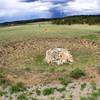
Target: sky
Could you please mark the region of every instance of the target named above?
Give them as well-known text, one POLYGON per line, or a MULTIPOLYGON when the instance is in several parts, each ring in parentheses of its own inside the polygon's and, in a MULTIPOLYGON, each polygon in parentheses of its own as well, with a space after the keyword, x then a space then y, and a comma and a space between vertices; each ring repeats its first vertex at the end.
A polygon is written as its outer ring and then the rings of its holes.
POLYGON ((21 20, 37 19, 40 18, 55 18, 67 16, 78 15, 93 15, 100 14, 100 0, 0 0, 0 23, 5 22, 21 20))

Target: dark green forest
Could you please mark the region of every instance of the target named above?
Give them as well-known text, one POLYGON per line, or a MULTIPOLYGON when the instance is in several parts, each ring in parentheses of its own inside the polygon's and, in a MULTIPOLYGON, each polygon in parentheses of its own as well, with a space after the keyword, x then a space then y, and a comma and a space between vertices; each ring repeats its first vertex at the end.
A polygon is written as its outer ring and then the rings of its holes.
POLYGON ((61 24, 65 24, 69 25, 74 24, 87 24, 91 25, 100 24, 100 15, 82 15, 78 16, 69 16, 65 17, 62 19, 56 19, 52 20, 53 25, 54 24, 59 24, 57 25, 61 24))

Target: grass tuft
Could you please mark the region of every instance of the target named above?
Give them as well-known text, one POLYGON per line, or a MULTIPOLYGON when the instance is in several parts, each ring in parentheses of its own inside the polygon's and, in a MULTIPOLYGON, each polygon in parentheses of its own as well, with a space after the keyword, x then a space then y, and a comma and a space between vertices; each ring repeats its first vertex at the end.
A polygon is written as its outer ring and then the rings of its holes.
POLYGON ((78 68, 77 68, 73 70, 72 71, 70 74, 71 77, 75 79, 77 79, 81 78, 81 77, 86 75, 86 73, 82 70, 78 68))
POLYGON ((43 90, 43 94, 44 96, 49 95, 54 93, 55 89, 53 88, 47 88, 43 90))
POLYGON ((22 92, 26 90, 26 88, 24 84, 20 82, 19 82, 15 84, 13 84, 10 88, 10 92, 13 93, 22 92))
POLYGON ((71 84, 71 79, 67 77, 66 78, 64 77, 60 77, 59 80, 61 84, 67 86, 70 82, 71 84))
POLYGON ((18 100, 30 100, 24 95, 26 94, 22 94, 18 96, 17 99, 18 100))

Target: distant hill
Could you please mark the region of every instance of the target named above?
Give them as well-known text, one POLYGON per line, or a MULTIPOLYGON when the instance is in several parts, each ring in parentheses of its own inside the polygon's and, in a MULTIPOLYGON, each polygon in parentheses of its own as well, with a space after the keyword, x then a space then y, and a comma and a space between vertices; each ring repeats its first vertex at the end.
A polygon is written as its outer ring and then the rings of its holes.
POLYGON ((53 25, 54 24, 69 24, 67 25, 76 24, 90 24, 88 25, 96 24, 100 24, 100 15, 78 15, 76 16, 67 16, 63 18, 52 18, 48 19, 50 18, 46 19, 45 18, 39 19, 26 20, 14 21, 10 22, 0 23, 0 26, 5 26, 20 25, 30 23, 40 22, 51 21, 53 25))
MULTIPOLYGON (((0 26, 6 26, 19 25, 25 24, 38 22, 42 22, 52 20, 50 19, 32 19, 30 20, 24 20, 16 21, 8 22, 0 23, 0 26)), ((53 20, 54 20, 54 19, 53 18, 53 20)))

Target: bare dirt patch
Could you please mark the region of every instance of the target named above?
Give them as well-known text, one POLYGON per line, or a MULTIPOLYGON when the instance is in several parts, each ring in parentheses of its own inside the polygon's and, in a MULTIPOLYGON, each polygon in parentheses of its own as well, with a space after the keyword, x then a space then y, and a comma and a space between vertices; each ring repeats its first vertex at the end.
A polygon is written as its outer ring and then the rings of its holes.
POLYGON ((27 52, 29 53, 30 50, 42 52, 50 48, 59 47, 68 48, 69 50, 75 48, 73 49, 84 48, 84 47, 87 48, 94 50, 97 50, 99 47, 99 43, 97 43, 94 41, 87 40, 83 39, 84 40, 78 39, 74 39, 58 38, 39 38, 35 39, 26 41, 12 42, 8 44, 6 44, 0 47, 0 59, 1 57, 0 63, 2 63, 2 58, 6 58, 8 55, 8 57, 15 56, 15 54, 17 59, 18 57, 19 56, 27 52))
MULTIPOLYGON (((8 44, 6 44, 0 47, 0 66, 5 68, 7 73, 10 73, 6 77, 12 81, 21 81, 27 84, 49 83, 52 82, 54 83, 58 81, 56 80, 63 74, 60 72, 53 73, 55 72, 49 73, 37 71, 33 72, 27 72, 24 70, 23 70, 26 65, 31 65, 36 67, 37 68, 39 67, 36 65, 34 65, 36 57, 36 55, 40 54, 44 54, 45 56, 45 51, 51 48, 59 47, 64 48, 66 48, 70 50, 76 50, 81 48, 82 49, 86 48, 92 50, 94 52, 99 52, 99 43, 95 41, 93 41, 82 39, 75 39, 57 38, 38 38, 29 40, 26 41, 12 42, 8 44)), ((97 79, 98 75, 95 74, 97 79)), ((39 59, 41 60, 40 57, 39 59)))
POLYGON ((95 67, 87 67, 85 70, 87 74, 88 75, 84 78, 78 81, 88 82, 92 82, 93 81, 97 83, 100 83, 100 74, 98 73, 98 69, 95 67))

